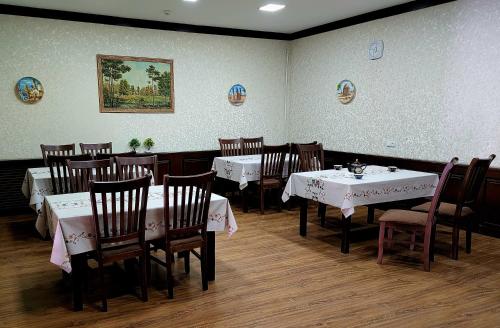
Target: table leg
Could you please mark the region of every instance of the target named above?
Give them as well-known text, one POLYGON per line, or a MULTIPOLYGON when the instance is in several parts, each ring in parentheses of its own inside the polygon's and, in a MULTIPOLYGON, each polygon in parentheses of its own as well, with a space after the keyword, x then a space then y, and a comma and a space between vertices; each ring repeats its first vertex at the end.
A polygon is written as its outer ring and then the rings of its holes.
POLYGON ((367 222, 369 224, 373 224, 374 222, 375 209, 374 205, 368 205, 368 209, 367 222))
POLYGON ((307 232, 307 216, 308 204, 308 200, 304 198, 300 198, 301 205, 300 206, 300 235, 302 236, 306 236, 307 232))
POLYGON ((84 252, 83 254, 71 255, 71 264, 72 270, 71 275, 73 298, 73 311, 79 311, 83 310, 82 289, 83 273, 85 262, 84 262, 86 255, 84 252))
POLYGON ((208 268, 207 277, 209 281, 214 281, 215 279, 215 232, 213 231, 207 231, 207 266, 208 268))
POLYGON ((248 213, 248 192, 247 188, 242 189, 241 191, 242 199, 242 203, 243 211, 244 213, 248 213))
POLYGON ((351 222, 351 216, 346 217, 342 214, 342 233, 341 252, 344 253, 349 253, 350 226, 351 222))

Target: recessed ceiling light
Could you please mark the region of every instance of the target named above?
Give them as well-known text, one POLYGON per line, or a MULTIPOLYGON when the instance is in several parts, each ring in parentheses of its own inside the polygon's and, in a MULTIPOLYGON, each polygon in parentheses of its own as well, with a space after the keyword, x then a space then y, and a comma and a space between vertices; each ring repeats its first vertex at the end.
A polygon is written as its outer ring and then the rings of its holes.
POLYGON ((270 12, 275 12, 283 9, 284 7, 285 9, 285 5, 281 4, 266 4, 268 5, 261 6, 258 10, 270 12))
POLYGON ((182 0, 185 2, 196 2, 199 0, 182 0))

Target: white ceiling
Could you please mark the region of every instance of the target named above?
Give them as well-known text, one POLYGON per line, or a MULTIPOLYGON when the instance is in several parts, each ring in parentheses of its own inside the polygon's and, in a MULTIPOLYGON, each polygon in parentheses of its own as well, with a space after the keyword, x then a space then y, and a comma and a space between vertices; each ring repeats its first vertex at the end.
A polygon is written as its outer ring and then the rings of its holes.
POLYGON ((105 15, 121 17, 189 24, 272 32, 291 33, 312 27, 355 16, 377 10, 408 2, 408 0, 199 0, 195 3, 178 0, 22 0, 11 1, 0 0, 0 4, 5 4, 105 15), (286 8, 276 13, 259 12, 258 7, 268 3, 286 4, 286 8), (171 14, 166 17, 163 10, 170 10, 171 14))

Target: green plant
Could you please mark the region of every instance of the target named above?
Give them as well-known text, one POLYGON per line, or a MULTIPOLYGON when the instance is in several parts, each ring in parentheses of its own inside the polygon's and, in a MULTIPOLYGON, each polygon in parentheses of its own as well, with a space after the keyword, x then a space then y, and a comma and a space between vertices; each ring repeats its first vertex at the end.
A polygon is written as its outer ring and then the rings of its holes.
POLYGON ((145 146, 148 151, 155 145, 155 144, 152 138, 148 137, 150 138, 146 138, 143 142, 144 148, 145 146))
POLYGON ((129 144, 129 147, 133 149, 135 152, 136 148, 139 148, 141 144, 139 140, 136 138, 134 138, 130 140, 128 146, 129 144))

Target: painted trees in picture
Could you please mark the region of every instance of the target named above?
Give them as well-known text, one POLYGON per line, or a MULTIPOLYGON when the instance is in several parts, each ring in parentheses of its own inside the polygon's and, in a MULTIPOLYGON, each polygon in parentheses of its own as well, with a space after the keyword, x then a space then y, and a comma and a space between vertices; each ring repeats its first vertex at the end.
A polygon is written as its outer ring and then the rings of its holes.
POLYGON ((97 62, 99 93, 100 112, 113 113, 125 112, 132 113, 174 113, 173 61, 165 59, 101 55, 97 55, 97 62))

